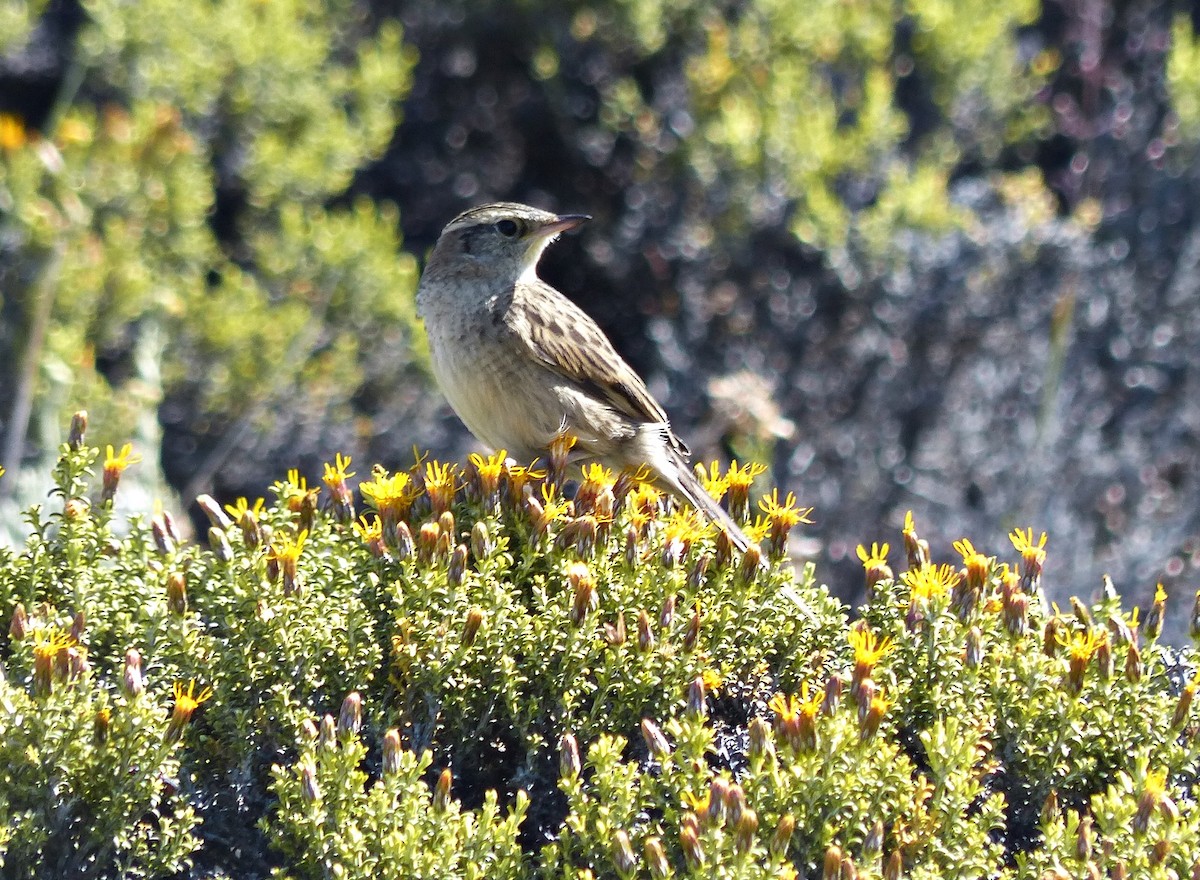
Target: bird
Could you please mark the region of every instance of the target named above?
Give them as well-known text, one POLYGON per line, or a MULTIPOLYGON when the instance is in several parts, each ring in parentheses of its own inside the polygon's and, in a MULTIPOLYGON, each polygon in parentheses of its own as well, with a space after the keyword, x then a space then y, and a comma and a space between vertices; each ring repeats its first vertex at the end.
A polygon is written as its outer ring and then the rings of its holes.
POLYGON ((546 248, 563 233, 575 229, 592 218, 583 214, 558 214, 522 204, 501 201, 476 207, 459 214, 444 227, 424 266, 416 297, 418 314, 426 330, 434 376, 452 408, 476 439, 493 450, 505 450, 517 460, 531 461, 545 453, 553 440, 566 434, 576 438, 574 457, 598 462, 615 470, 646 468, 677 497, 685 500, 726 533, 731 542, 744 553, 751 541, 723 507, 705 490, 689 463, 689 449, 674 432, 665 411, 633 368, 621 357, 600 327, 586 312, 537 275, 537 265, 546 248))

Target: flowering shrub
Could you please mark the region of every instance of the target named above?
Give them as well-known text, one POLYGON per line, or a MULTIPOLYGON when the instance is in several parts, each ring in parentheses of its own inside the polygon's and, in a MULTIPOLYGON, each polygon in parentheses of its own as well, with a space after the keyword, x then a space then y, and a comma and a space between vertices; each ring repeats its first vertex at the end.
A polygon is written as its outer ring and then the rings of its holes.
POLYGON ((166 512, 115 523, 111 502, 138 452, 88 447, 81 413, 59 455, 50 502, 28 511, 25 546, 0 551, 0 610, 10 622, 0 653, 0 850, 4 877, 175 876, 192 864, 197 875, 320 877, 929 877, 1188 876, 1200 860, 1200 821, 1189 793, 1198 758, 1191 659, 1159 645, 1165 594, 1144 614, 1125 611, 1111 589, 1096 605, 1048 606, 1041 591, 1047 536, 1015 529, 1010 551, 987 552, 962 538, 954 562, 938 560, 909 517, 898 560, 887 543, 858 548, 870 596, 852 624, 807 567, 789 564, 789 538, 811 513, 776 491, 751 504, 753 468, 704 468, 703 481, 759 541, 740 557, 723 535, 633 475, 566 467, 567 441, 546 468, 475 454, 466 465, 420 460, 407 472, 374 468, 356 487, 350 459, 337 455, 316 486, 294 471, 273 487, 274 500, 199 501, 209 526, 193 541, 166 512))

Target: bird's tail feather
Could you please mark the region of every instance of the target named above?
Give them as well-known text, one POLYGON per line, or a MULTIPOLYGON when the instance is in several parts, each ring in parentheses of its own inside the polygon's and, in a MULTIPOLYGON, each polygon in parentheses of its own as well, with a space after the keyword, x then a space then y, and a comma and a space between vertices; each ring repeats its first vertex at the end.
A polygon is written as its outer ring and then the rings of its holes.
POLYGON ((706 491, 685 459, 678 452, 671 450, 669 454, 675 474, 665 473, 675 493, 682 497, 703 514, 719 528, 725 532, 739 551, 744 552, 752 543, 726 510, 706 491))

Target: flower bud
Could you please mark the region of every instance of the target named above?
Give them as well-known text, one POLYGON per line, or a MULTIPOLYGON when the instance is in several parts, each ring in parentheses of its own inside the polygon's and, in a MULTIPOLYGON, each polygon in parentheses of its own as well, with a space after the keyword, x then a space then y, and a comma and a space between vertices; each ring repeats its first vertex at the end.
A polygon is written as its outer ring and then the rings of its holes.
POLYGON ((89 510, 89 506, 87 501, 83 499, 72 498, 65 501, 64 506, 64 515, 67 520, 74 521, 79 521, 87 517, 89 510))
POLYGON ((704 717, 706 714, 706 698, 704 681, 702 677, 698 676, 694 678, 689 686, 687 697, 686 710, 688 714, 694 717, 704 717))
POLYGON ((416 549, 414 539, 408 524, 402 521, 396 524, 393 531, 385 527, 384 532, 385 544, 389 544, 394 550, 396 558, 401 561, 412 557, 416 549))
POLYGON ((821 713, 827 717, 835 714, 839 705, 845 686, 845 681, 840 674, 833 673, 826 682, 824 699, 821 708, 821 713))
POLYGON ((10 639, 15 642, 23 640, 27 634, 29 629, 27 612, 23 603, 17 603, 12 617, 10 623, 9 631, 10 639))
POLYGON ((1005 599, 1003 606, 1003 616, 1006 629, 1012 636, 1021 637, 1028 631, 1028 613, 1029 599, 1028 595, 1022 592, 1018 592, 1005 599))
POLYGON ((706 861, 703 849, 699 840, 697 831, 693 826, 685 825, 680 830, 680 845, 689 868, 694 871, 702 867, 706 861))
POLYGON ((318 750, 329 750, 335 748, 337 741, 337 725, 332 715, 327 714, 322 717, 319 729, 317 744, 318 750))
POLYGON ((441 773, 436 783, 431 806, 435 813, 445 813, 449 807, 450 802, 452 779, 452 774, 449 768, 445 768, 441 773))
POLYGON ((306 744, 315 743, 319 735, 317 726, 311 718, 305 718, 301 724, 300 731, 300 736, 301 742, 306 744))
POLYGON ((700 554, 695 560, 689 572, 687 579, 687 585, 690 590, 694 591, 698 590, 704 581, 709 568, 713 559, 712 554, 706 552, 700 554))
POLYGON ((152 536, 157 552, 163 556, 168 556, 174 553, 176 548, 175 543, 167 532, 165 524, 161 517, 155 516, 152 520, 151 524, 152 536))
POLYGON ((1140 650, 1136 643, 1130 642, 1128 650, 1124 670, 1126 680, 1131 683, 1136 683, 1140 681, 1143 670, 1143 664, 1140 655, 1140 650))
POLYGON ((872 678, 863 678, 860 683, 856 695, 856 699, 858 710, 858 715, 860 722, 864 719, 870 709, 872 701, 876 698, 877 688, 872 678))
POLYGON ((233 524, 216 500, 208 494, 201 494, 196 499, 197 504, 208 519, 212 527, 224 530, 231 528, 233 524))
POLYGON ((86 433, 88 426, 88 414, 86 410, 81 410, 74 413, 71 419, 67 443, 72 451, 77 451, 84 445, 86 433))
POLYGON ((471 537, 472 552, 477 560, 484 560, 491 556, 495 546, 489 534, 487 524, 482 521, 477 521, 472 528, 471 537))
POLYGON ((623 830, 619 829, 614 831, 610 843, 610 850, 614 865, 620 877, 625 878, 632 877, 637 867, 637 862, 628 833, 623 830))
POLYGON ((596 583, 590 569, 585 562, 574 562, 568 568, 567 573, 568 583, 573 591, 572 608, 570 618, 573 625, 577 627, 582 625, 589 612, 597 606, 599 601, 596 591, 596 583))
POLYGON ((659 624, 661 629, 665 631, 672 625, 676 607, 676 601, 675 594, 673 593, 666 597, 659 615, 659 624))
POLYGON ((393 728, 386 732, 383 740, 382 763, 382 773, 385 777, 397 774, 400 768, 402 748, 399 731, 393 728))
POLYGON ((421 527, 416 538, 416 550, 418 559, 423 563, 427 564, 431 562, 436 554, 441 530, 436 522, 425 522, 421 527))
POLYGON ((754 581, 762 565, 762 552, 760 546, 755 543, 751 543, 744 552, 739 569, 738 578, 740 583, 749 584, 754 581))
POLYGON ((860 727, 860 739, 865 741, 874 737, 878 731, 881 723, 886 714, 888 707, 887 701, 878 696, 872 699, 867 712, 861 720, 860 727))
POLYGON ((972 625, 968 631, 966 639, 965 658, 965 662, 968 669, 977 669, 982 662, 984 655, 984 650, 982 642, 982 634, 978 626, 972 625))
POLYGON ((563 779, 572 780, 578 778, 582 768, 579 747, 576 737, 571 733, 565 733, 559 740, 559 769, 560 775, 563 779))
POLYGON ((340 738, 347 738, 358 734, 362 725, 362 702, 361 695, 356 691, 351 691, 344 699, 338 716, 337 732, 340 738))
POLYGON ((661 762, 671 756, 671 746, 659 726, 652 719, 644 718, 641 723, 641 733, 650 756, 661 762))
POLYGON ((865 837, 863 843, 862 848, 864 856, 873 856, 879 853, 882 849, 884 837, 884 828, 882 820, 877 819, 865 837))
POLYGON ((1150 611, 1147 615, 1143 624, 1142 633, 1151 641, 1158 639, 1161 635, 1165 616, 1165 604, 1167 596, 1162 584, 1158 583, 1153 603, 1150 611))
POLYGON ((719 570, 723 570, 727 568, 731 562, 733 557, 733 543, 726 530, 722 529, 718 529, 715 541, 714 565, 719 570))
POLYGON ((779 819, 768 846, 771 855, 778 859, 782 859, 786 857, 796 825, 796 819, 790 814, 785 814, 779 819))
POLYGON ((1051 658, 1056 656, 1060 646, 1059 641, 1059 632, 1062 627, 1062 620, 1058 615, 1054 615, 1047 620, 1043 632, 1043 638, 1042 642, 1044 655, 1051 658))
POLYGON ((1040 813, 1040 821, 1043 826, 1047 826, 1058 821, 1060 814, 1059 800, 1056 789, 1051 789, 1043 803, 1040 813))
POLYGON ((260 523, 254 511, 249 508, 242 512, 238 522, 238 526, 242 534, 244 546, 248 549, 256 549, 268 540, 264 533, 263 527, 260 523))
POLYGON ((188 609, 187 591, 185 578, 182 572, 175 571, 170 573, 167 578, 167 602, 169 611, 176 616, 182 616, 186 614, 188 609))
POLYGON ((111 711, 107 708, 101 708, 95 713, 93 721, 93 736, 94 742, 98 745, 102 745, 107 742, 109 735, 111 716, 111 711))
POLYGON ((1077 859, 1081 862, 1087 862, 1091 857, 1093 849, 1093 833, 1092 829, 1093 819, 1090 814, 1085 814, 1080 820, 1077 831, 1075 852, 1077 859))
POLYGON ((654 648, 655 642, 655 638, 652 629, 652 624, 649 616, 644 609, 639 611, 637 626, 638 636, 638 648, 643 652, 648 652, 654 648))
POLYGON ((299 767, 301 782, 301 791, 303 799, 310 804, 315 804, 321 800, 321 792, 316 776, 316 769, 311 761, 302 761, 299 767))
POLYGON ((474 642, 482 624, 485 618, 485 612, 477 606, 472 606, 468 611, 464 627, 462 639, 462 644, 466 647, 470 647, 474 642))
POLYGON ((841 849, 835 844, 830 844, 826 850, 823 861, 822 880, 839 880, 842 876, 842 863, 843 855, 841 849))
POLYGON ((1152 849, 1149 861, 1152 867, 1157 867, 1163 865, 1171 853, 1172 846, 1170 840, 1164 838, 1158 840, 1152 849))
POLYGON ((654 880, 664 880, 670 876, 671 871, 670 866, 661 838, 654 836, 646 838, 644 845, 645 860, 650 870, 651 875, 654 880))
POLYGON ((1188 719, 1190 713, 1190 709, 1197 689, 1197 680, 1194 679, 1183 687, 1176 705, 1171 724, 1172 728, 1181 728, 1188 719))
POLYGON ((759 822, 756 811, 747 807, 741 811, 734 825, 734 839, 735 851, 742 855, 749 852, 753 847, 757 834, 759 822))
POLYGON ((122 685, 125 696, 130 699, 136 699, 144 693, 145 683, 142 671, 142 659, 139 651, 135 648, 131 648, 126 651, 122 685))
POLYGON ((885 863, 884 867, 883 876, 884 880, 901 880, 903 869, 903 861, 900 849, 897 849, 892 851, 885 863))
POLYGON ((774 743, 772 737, 771 726, 763 717, 755 717, 750 720, 748 727, 748 755, 753 760, 768 757, 774 754, 774 743))
POLYGON ((610 646, 618 646, 624 644, 627 638, 627 633, 624 613, 620 612, 617 616, 615 624, 604 623, 603 627, 605 640, 610 646))
POLYGON ((729 781, 721 776, 716 776, 710 782, 710 787, 708 796, 707 809, 699 818, 704 821, 706 825, 715 826, 722 824, 725 820, 727 795, 730 787, 729 781))
POLYGON ((465 576, 468 556, 468 550, 464 544, 460 544, 455 547, 453 552, 450 557, 447 570, 447 580, 450 585, 461 585, 465 576))
POLYGON ((227 564, 233 560, 233 551, 226 534, 225 531, 217 527, 211 527, 208 531, 208 537, 210 548, 219 561, 227 564))

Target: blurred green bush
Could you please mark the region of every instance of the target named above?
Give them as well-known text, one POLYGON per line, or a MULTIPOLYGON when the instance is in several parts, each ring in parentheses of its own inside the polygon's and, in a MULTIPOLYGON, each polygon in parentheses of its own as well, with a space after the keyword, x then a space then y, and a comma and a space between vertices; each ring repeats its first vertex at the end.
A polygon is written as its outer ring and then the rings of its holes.
POLYGON ((9 113, 0 120, 0 278, 5 329, 0 348, 12 371, 5 400, 16 419, 6 425, 5 459, 13 472, 27 454, 52 451, 65 413, 86 404, 98 421, 157 445, 153 416, 167 389, 187 388, 197 421, 266 420, 272 409, 299 398, 342 398, 361 381, 359 341, 390 337, 397 364, 419 359, 412 334, 416 263, 399 249, 395 206, 341 200, 356 169, 383 150, 392 135, 414 58, 395 23, 372 23, 354 3, 125 3, 89 1, 72 62, 43 135, 9 113))

